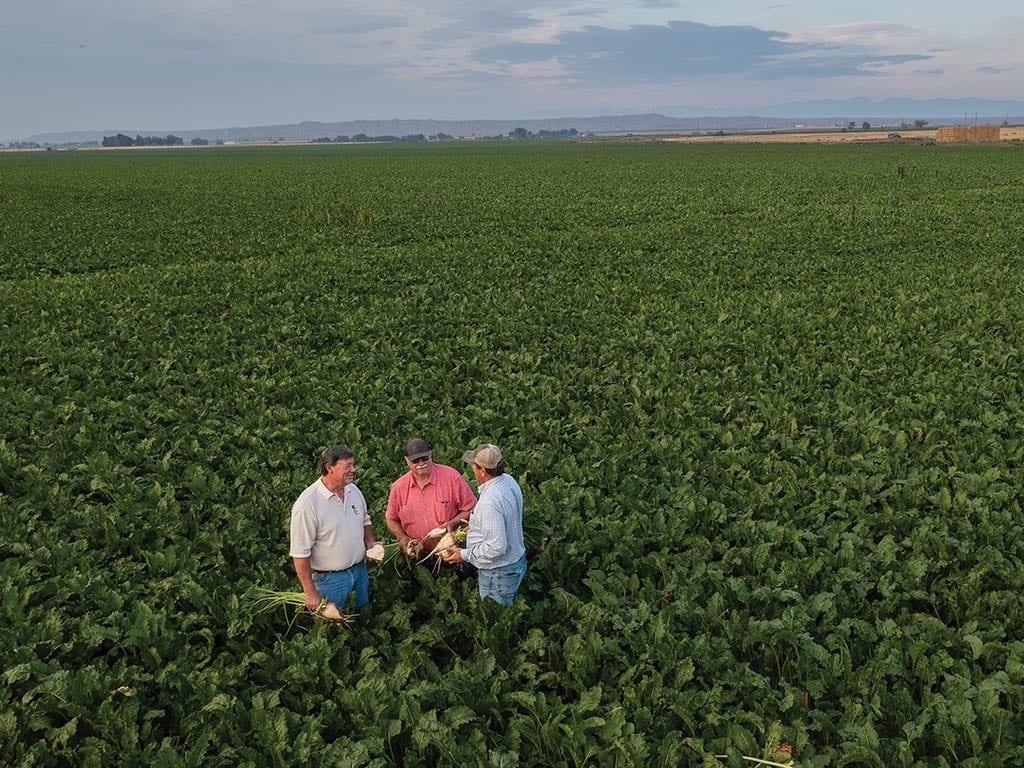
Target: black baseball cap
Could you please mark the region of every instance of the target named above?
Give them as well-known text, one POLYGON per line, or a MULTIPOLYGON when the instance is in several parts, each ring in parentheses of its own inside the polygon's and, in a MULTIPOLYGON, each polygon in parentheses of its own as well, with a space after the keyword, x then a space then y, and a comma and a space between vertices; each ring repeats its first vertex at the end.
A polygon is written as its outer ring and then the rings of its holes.
POLYGON ((414 438, 406 443, 405 448, 405 458, 412 460, 424 457, 429 456, 431 452, 431 448, 428 442, 421 438, 414 438))

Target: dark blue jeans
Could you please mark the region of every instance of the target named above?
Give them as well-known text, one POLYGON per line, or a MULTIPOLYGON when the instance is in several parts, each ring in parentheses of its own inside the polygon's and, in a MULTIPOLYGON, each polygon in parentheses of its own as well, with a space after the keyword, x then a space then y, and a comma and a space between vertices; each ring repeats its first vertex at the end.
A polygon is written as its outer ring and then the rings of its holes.
POLYGON ((512 605, 526 571, 526 559, 524 554, 518 561, 510 565, 489 569, 478 569, 478 586, 481 599, 490 598, 502 605, 507 607, 512 605))

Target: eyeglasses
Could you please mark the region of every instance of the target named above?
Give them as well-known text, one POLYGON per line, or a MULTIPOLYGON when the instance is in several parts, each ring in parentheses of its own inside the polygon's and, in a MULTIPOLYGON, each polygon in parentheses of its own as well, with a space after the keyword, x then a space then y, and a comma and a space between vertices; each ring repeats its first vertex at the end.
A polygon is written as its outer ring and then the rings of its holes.
POLYGON ((409 459, 410 462, 414 464, 427 463, 431 458, 428 454, 427 456, 423 456, 415 458, 409 459))

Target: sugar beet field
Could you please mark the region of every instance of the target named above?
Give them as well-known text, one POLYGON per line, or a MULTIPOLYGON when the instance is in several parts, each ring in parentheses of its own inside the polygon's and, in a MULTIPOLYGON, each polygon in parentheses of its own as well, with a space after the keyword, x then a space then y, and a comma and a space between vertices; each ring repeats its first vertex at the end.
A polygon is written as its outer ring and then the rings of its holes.
POLYGON ((0 763, 21 766, 843 766, 1011 766, 1024 764, 1024 519, 1022 515, 1024 274, 1021 148, 604 145, 509 143, 4 154, 0 158, 0 546, 2 569, 0 763), (481 604, 472 583, 395 563, 371 569, 371 608, 354 628, 341 631, 288 611, 257 613, 246 593, 254 586, 297 590, 287 539, 290 503, 315 477, 315 455, 330 442, 350 443, 379 536, 389 483, 402 472, 401 445, 416 434, 433 442, 436 460, 462 468, 461 451, 485 439, 501 445, 523 490, 535 553, 515 607, 481 604))

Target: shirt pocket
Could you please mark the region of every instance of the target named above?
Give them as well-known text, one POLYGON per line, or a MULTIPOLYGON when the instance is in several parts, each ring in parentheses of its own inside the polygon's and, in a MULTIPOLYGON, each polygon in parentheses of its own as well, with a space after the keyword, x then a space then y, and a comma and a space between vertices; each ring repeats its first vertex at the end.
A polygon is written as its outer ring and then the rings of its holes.
POLYGON ((444 523, 454 517, 456 512, 455 507, 456 506, 446 499, 444 500, 437 500, 434 505, 435 520, 439 523, 444 523))

